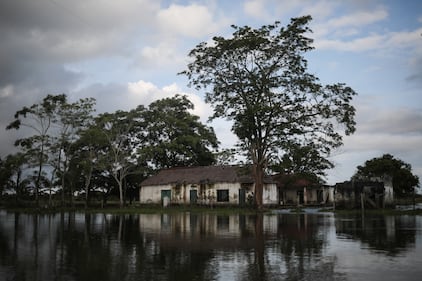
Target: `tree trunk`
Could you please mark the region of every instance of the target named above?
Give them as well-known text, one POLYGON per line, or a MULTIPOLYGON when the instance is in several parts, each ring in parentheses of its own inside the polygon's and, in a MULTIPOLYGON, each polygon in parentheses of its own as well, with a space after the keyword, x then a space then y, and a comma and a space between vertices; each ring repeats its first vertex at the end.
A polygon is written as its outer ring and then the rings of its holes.
POLYGON ((65 178, 64 171, 62 171, 62 176, 61 181, 62 189, 61 204, 64 208, 65 204, 65 178))
POLYGON ((89 206, 89 188, 91 180, 92 173, 92 169, 90 168, 88 175, 86 175, 85 182, 85 208, 88 208, 89 206))
POLYGON ((262 209, 263 205, 263 186, 264 170, 261 164, 254 164, 254 168, 255 188, 255 202, 257 209, 262 209))
POLYGON ((18 203, 21 192, 20 193, 21 177, 22 172, 19 170, 17 173, 16 184, 15 186, 16 190, 16 194, 15 203, 18 203))
POLYGON ((39 192, 41 179, 43 164, 44 166, 44 155, 45 143, 43 139, 41 145, 41 150, 39 156, 39 164, 37 176, 35 184, 35 201, 37 208, 39 205, 39 192))
POLYGON ((38 208, 39 205, 39 193, 41 177, 43 162, 41 159, 38 169, 37 176, 35 184, 35 203, 38 208))
POLYGON ((51 175, 49 187, 49 193, 48 206, 51 207, 52 207, 52 189, 55 177, 56 171, 57 170, 55 167, 51 173, 51 175))
POLYGON ((119 180, 118 184, 119 190, 119 196, 120 200, 119 205, 121 208, 124 206, 123 195, 123 184, 122 180, 119 180))

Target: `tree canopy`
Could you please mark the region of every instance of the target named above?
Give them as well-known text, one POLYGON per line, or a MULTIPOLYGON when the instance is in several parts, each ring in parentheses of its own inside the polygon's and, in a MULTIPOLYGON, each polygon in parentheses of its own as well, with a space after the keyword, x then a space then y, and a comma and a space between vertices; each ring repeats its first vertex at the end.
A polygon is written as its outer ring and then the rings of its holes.
POLYGON ((111 113, 103 113, 93 117, 95 100, 91 98, 81 99, 71 104, 65 94, 59 95, 48 95, 40 102, 16 112, 14 121, 9 124, 6 129, 18 129, 25 127, 32 129, 25 131, 25 137, 17 140, 15 144, 21 151, 14 155, 10 155, 0 162, 0 186, 14 191, 17 199, 27 190, 33 194, 37 203, 39 194, 47 190, 50 204, 53 192, 58 190, 61 195, 62 204, 65 204, 65 194, 73 205, 72 199, 75 192, 85 193, 85 201, 88 206, 90 192, 95 188, 103 193, 104 197, 116 190, 121 206, 125 203, 126 187, 135 185, 157 169, 177 166, 208 165, 216 163, 214 151, 218 146, 217 138, 212 128, 200 123, 199 117, 190 113, 194 105, 184 96, 178 95, 153 102, 148 107, 141 105, 129 111, 118 110, 111 113))
MULTIPOLYGON (((355 91, 342 83, 322 85, 316 76, 308 72, 305 54, 312 49, 312 39, 306 36, 311 32, 308 26, 311 16, 293 18, 286 27, 281 27, 279 22, 257 28, 232 26, 234 31, 231 37, 227 38, 219 36, 214 37, 212 42, 201 42, 188 54, 192 59, 183 73, 189 78, 189 85, 205 91, 206 101, 212 104, 214 108, 213 118, 221 117, 233 121, 232 131, 239 137, 239 146, 253 163, 255 175, 255 199, 258 206, 262 205, 262 185, 264 170, 277 159, 297 147, 305 147, 325 163, 332 150, 343 144, 343 133, 349 135, 355 131, 355 110, 351 103, 355 91)), ((331 165, 322 165, 322 169, 331 165)))
POLYGON ((147 145, 140 149, 140 153, 146 155, 151 163, 156 169, 180 166, 205 166, 215 164, 215 157, 212 150, 218 149, 218 141, 213 129, 201 123, 198 116, 193 115, 188 111, 194 108, 193 104, 184 96, 176 95, 175 97, 167 98, 156 101, 149 105, 149 110, 145 117, 147 136, 147 145))
POLYGON ((412 173, 412 169, 411 165, 401 160, 396 158, 390 154, 385 154, 380 157, 377 157, 366 161, 363 166, 358 166, 353 178, 364 179, 370 179, 374 177, 378 177, 386 175, 391 176, 393 181, 393 188, 395 195, 399 197, 411 194, 414 192, 414 188, 419 185, 419 178, 412 173))

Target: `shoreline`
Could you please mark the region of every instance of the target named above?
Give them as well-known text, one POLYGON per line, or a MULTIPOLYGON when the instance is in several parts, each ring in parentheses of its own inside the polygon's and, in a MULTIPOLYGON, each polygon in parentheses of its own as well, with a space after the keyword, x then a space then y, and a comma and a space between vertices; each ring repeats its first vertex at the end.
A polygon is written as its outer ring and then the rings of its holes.
MULTIPOLYGON (((279 208, 274 207, 270 208, 264 208, 259 210, 249 207, 228 206, 174 205, 163 207, 159 205, 145 205, 135 204, 122 207, 112 204, 102 208, 97 206, 87 207, 78 205, 73 207, 69 206, 62 207, 60 206, 51 207, 43 206, 45 207, 0 205, 0 209, 9 212, 31 214, 53 214, 67 212, 72 212, 92 214, 97 213, 122 215, 139 214, 161 214, 184 213, 188 212, 193 213, 203 213, 227 215, 234 214, 256 215, 257 214, 316 214, 331 213, 341 215, 362 215, 361 209, 339 209, 333 210, 332 207, 326 207, 322 206, 318 207, 308 207, 304 206, 300 207, 295 206, 279 208)), ((413 205, 408 204, 406 208, 365 209, 363 214, 372 215, 422 215, 422 207, 412 209, 413 205)))

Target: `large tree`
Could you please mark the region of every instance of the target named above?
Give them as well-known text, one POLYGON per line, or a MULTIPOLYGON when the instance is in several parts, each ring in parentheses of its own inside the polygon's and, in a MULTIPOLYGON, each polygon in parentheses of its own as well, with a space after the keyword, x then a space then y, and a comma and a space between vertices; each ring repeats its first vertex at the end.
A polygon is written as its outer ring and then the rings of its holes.
POLYGON ((92 180, 94 176, 95 171, 98 171, 103 165, 98 157, 108 145, 106 136, 101 129, 95 124, 90 124, 92 125, 79 132, 79 137, 78 139, 71 148, 71 159, 69 165, 70 183, 68 184, 73 185, 77 182, 83 182, 80 185, 81 189, 85 192, 85 207, 88 207, 89 203, 92 184, 92 180))
POLYGON ((9 154, 6 158, 0 172, 0 177, 2 177, 4 182, 0 182, 0 185, 4 184, 9 190, 14 190, 16 195, 16 201, 20 200, 26 189, 29 185, 28 177, 23 174, 24 170, 26 169, 28 164, 27 157, 24 153, 19 152, 14 154, 9 154))
POLYGON ((358 166, 354 178, 363 179, 370 179, 374 177, 381 177, 387 175, 392 177, 393 184, 393 188, 395 195, 399 197, 412 194, 414 190, 419 184, 419 178, 412 173, 411 165, 399 159, 395 158, 390 154, 385 154, 380 157, 377 157, 366 161, 363 166, 358 166))
POLYGON ((272 171, 287 175, 293 176, 293 178, 299 177, 300 178, 305 178, 315 183, 323 183, 326 175, 326 170, 334 167, 333 163, 320 154, 320 152, 309 146, 297 146, 293 145, 286 150, 284 155, 275 160, 270 166, 272 171))
POLYGON ((145 113, 146 133, 146 144, 140 151, 148 160, 154 169, 158 169, 179 166, 210 165, 215 163, 215 157, 212 150, 218 148, 218 141, 213 129, 201 123, 198 116, 193 115, 189 111, 193 109, 194 105, 188 100, 186 96, 177 95, 173 97, 161 99, 150 104, 148 109, 145 113))
POLYGON ((51 145, 51 132, 53 123, 57 122, 57 114, 58 110, 66 101, 66 95, 61 94, 59 95, 48 95, 39 103, 34 104, 29 107, 24 107, 15 113, 15 120, 8 125, 5 129, 19 129, 23 127, 29 128, 33 133, 33 135, 20 139, 15 142, 15 145, 21 147, 31 163, 32 167, 36 168, 35 181, 35 188, 34 193, 37 206, 39 202, 39 192, 43 179, 44 168, 48 161, 48 150, 51 145))
POLYGON ((144 115, 145 107, 139 106, 131 111, 125 111, 119 110, 113 113, 106 113, 99 115, 96 119, 96 126, 102 133, 105 140, 106 144, 98 155, 98 165, 108 172, 115 181, 118 188, 121 208, 124 204, 125 184, 125 180, 128 175, 139 172, 136 168, 140 159, 141 155, 135 152, 144 144, 144 130, 145 126, 144 115))
POLYGON ((317 77, 308 72, 305 54, 312 49, 312 39, 308 38, 310 15, 293 19, 286 27, 281 27, 279 22, 256 29, 246 26, 242 27, 234 26, 234 33, 230 38, 214 37, 212 43, 203 42, 196 46, 188 55, 193 59, 182 73, 187 75, 191 86, 205 90, 206 100, 214 106, 214 118, 222 117, 233 121, 232 129, 239 139, 241 148, 246 152, 253 164, 255 180, 255 200, 259 209, 262 205, 263 177, 268 163, 272 161, 274 156, 282 155, 293 146, 310 147, 326 160, 332 149, 342 145, 342 128, 347 136, 355 131, 355 110, 351 103, 352 97, 357 93, 344 84, 322 85, 317 77))
POLYGON ((60 179, 60 183, 62 190, 62 205, 65 201, 65 192, 69 191, 69 192, 72 205, 73 203, 72 199, 73 195, 72 185, 69 185, 69 190, 68 189, 66 183, 66 179, 69 168, 69 164, 74 151, 72 148, 80 137, 80 133, 91 125, 93 124, 93 118, 95 99, 91 98, 80 99, 77 102, 69 103, 66 98, 64 102, 60 104, 57 110, 57 117, 53 127, 54 131, 51 137, 52 141, 51 150, 50 165, 55 169, 51 176, 59 175, 60 179))

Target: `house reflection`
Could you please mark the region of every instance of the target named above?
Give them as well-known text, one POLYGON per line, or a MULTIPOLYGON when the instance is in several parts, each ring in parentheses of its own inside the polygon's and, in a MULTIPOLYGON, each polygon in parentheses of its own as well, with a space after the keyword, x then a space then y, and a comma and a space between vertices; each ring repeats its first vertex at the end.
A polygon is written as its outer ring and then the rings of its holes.
MULTIPOLYGON (((140 232, 147 238, 159 241, 162 245, 170 247, 187 248, 194 250, 221 249, 237 247, 244 248, 251 248, 255 243, 255 238, 257 233, 256 224, 256 217, 247 215, 226 215, 204 214, 196 214, 189 213, 185 214, 156 214, 140 215, 139 222, 140 232)), ((264 233, 268 236, 276 237, 277 220, 277 216, 264 216, 263 221, 264 229, 259 231, 264 233)))
POLYGON ((336 216, 336 232, 339 237, 347 239, 359 240, 367 244, 370 249, 380 252, 384 252, 389 255, 396 255, 407 250, 410 246, 414 245, 415 241, 417 227, 416 216, 386 216, 382 215, 364 216, 364 217, 358 215, 353 217, 347 216, 336 216))
POLYGON ((139 222, 140 231, 149 239, 153 239, 167 247, 188 248, 192 250, 219 249, 235 248, 247 250, 256 249, 261 242, 264 248, 270 243, 276 242, 279 246, 282 254, 295 254, 318 253, 321 249, 323 244, 327 242, 327 231, 326 218, 322 216, 302 214, 294 215, 267 215, 263 216, 251 215, 226 215, 204 214, 180 214, 176 215, 160 214, 150 214, 148 215, 140 215, 139 222))
POLYGON ((325 252, 335 235, 366 242, 374 248, 379 248, 392 253, 404 247, 411 247, 417 235, 414 217, 386 217, 367 219, 363 222, 356 218, 343 218, 318 214, 234 215, 194 213, 122 215, 64 213, 51 215, 34 215, 0 212, 0 280, 271 280, 341 280, 343 276, 339 270, 336 257, 325 252))

